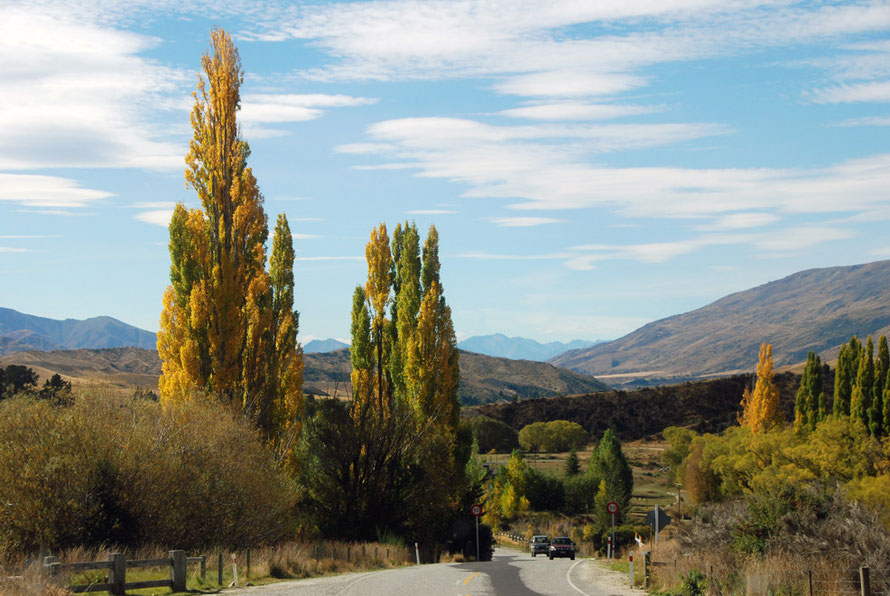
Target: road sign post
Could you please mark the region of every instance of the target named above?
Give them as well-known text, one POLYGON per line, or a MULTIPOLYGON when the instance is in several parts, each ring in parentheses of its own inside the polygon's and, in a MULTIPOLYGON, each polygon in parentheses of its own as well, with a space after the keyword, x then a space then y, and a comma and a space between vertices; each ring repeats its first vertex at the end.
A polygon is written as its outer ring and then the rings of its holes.
MULTIPOLYGON (((619 511, 619 505, 615 502, 609 502, 607 505, 607 512, 611 514, 612 522, 612 528, 610 544, 611 546, 610 551, 614 551, 616 546, 615 541, 615 516, 619 511)), ((611 554, 610 552, 609 560, 611 560, 611 554)))
POLYGON ((633 588, 634 586, 634 578, 633 551, 631 551, 629 555, 629 569, 630 583, 630 587, 633 588))
POLYGON ((475 504, 471 508, 471 513, 475 518, 476 546, 476 561, 479 562, 481 561, 480 556, 479 531, 479 518, 482 514, 482 509, 481 505, 475 504))

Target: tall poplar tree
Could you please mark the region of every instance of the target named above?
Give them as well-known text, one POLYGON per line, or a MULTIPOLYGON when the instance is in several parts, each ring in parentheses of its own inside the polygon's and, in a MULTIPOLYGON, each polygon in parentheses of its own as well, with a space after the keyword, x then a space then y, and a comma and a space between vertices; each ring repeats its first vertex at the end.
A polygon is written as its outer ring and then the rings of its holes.
POLYGON ((861 421, 868 430, 869 427, 869 411, 872 405, 872 394, 874 386, 873 342, 869 336, 866 348, 859 350, 859 362, 858 371, 851 398, 850 413, 851 417, 861 421))
POLYGON ((817 423, 823 419, 825 411, 825 399, 823 389, 821 363, 820 357, 811 351, 808 355, 807 363, 801 378, 801 383, 796 396, 795 407, 795 419, 794 424, 795 430, 809 429, 814 430, 817 423))
POLYGON ((849 416, 850 412, 850 403, 852 392, 853 378, 851 360, 851 350, 847 344, 843 344, 840 348, 836 366, 834 392, 833 412, 836 417, 849 416))
POLYGON ((162 375, 158 385, 163 403, 203 397, 236 407, 253 420, 271 443, 280 446, 294 443, 283 435, 298 428, 302 399, 302 353, 296 341, 298 314, 293 309, 293 251, 286 220, 280 220, 270 276, 266 269, 267 219, 256 179, 247 164, 250 148, 239 135, 237 121, 243 77, 239 56, 227 32, 220 29, 211 32, 211 52, 201 58, 205 78, 199 79, 191 120, 193 136, 186 159, 186 183, 195 190, 203 208, 187 211, 182 204, 176 206, 170 225, 171 285, 165 290, 157 347, 162 360, 162 375))
POLYGON ((763 342, 760 349, 756 373, 757 378, 753 392, 746 391, 742 401, 743 410, 739 417, 740 424, 748 427, 755 433, 770 429, 777 422, 779 394, 774 382, 774 373, 772 357, 772 345, 763 342))

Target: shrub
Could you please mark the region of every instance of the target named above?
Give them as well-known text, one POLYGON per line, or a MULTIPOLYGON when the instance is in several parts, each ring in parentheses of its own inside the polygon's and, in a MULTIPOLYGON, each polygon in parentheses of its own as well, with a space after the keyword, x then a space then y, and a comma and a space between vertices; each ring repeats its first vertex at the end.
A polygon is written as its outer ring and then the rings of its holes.
POLYGON ((563 452, 583 447, 588 439, 588 434, 578 423, 562 420, 555 420, 548 422, 537 422, 526 426, 519 432, 519 444, 525 451, 544 452, 563 452))
POLYGON ((516 431, 505 423, 486 416, 476 416, 461 421, 461 425, 465 425, 470 428, 473 436, 478 443, 480 453, 497 452, 510 452, 519 446, 518 437, 516 431))
POLYGON ((292 512, 295 489, 284 475, 277 471, 270 454, 250 424, 223 407, 191 402, 163 409, 155 402, 94 393, 78 396, 73 406, 60 408, 28 398, 14 398, 0 403, 0 504, 0 553, 107 543, 129 546, 150 543, 188 549, 204 545, 257 545, 281 539, 294 531, 292 512))
POLYGON ((682 577, 681 588, 683 596, 704 596, 707 592, 707 587, 708 583, 707 578, 703 573, 697 570, 691 570, 690 572, 682 577))

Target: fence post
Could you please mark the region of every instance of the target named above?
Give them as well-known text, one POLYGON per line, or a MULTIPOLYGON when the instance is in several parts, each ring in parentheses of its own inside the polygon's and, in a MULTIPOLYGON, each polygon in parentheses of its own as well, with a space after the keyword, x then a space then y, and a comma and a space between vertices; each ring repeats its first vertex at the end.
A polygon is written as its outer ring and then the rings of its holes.
POLYGON ((200 573, 202 581, 206 581, 206 555, 202 555, 200 561, 200 573))
POLYGON ((870 581, 870 572, 869 567, 860 567, 860 574, 861 596, 872 596, 872 593, 870 581))
POLYGON ((809 596, 813 596, 814 592, 813 591, 813 574, 812 569, 808 569, 809 596))
POLYGON ((111 586, 110 593, 116 596, 122 596, 125 594, 126 574, 126 558, 125 554, 119 553, 114 553, 109 555, 109 559, 112 563, 112 567, 110 571, 110 582, 111 586))
POLYGON ((649 590, 651 582, 651 551, 644 551, 644 588, 649 590))
POLYGON ((250 574, 251 560, 251 551, 250 547, 247 547, 246 552, 246 566, 245 581, 249 581, 250 574))
POLYGON ((173 583, 172 588, 173 592, 181 592, 186 590, 186 555, 184 550, 173 550, 169 552, 169 556, 172 560, 171 579, 173 583))
POLYGON ((223 556, 221 552, 218 555, 218 586, 222 587, 223 583, 223 556))
POLYGON ((44 570, 51 576, 55 576, 58 571, 58 565, 54 564, 59 562, 58 557, 54 556, 46 556, 43 558, 43 562, 44 570))

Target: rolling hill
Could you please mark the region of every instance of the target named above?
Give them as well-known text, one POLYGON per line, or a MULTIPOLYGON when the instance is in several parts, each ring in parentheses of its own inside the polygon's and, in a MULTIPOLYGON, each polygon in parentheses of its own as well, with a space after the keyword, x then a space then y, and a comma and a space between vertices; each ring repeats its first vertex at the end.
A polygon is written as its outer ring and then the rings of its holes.
POLYGON ((773 343, 773 359, 778 366, 795 364, 805 360, 809 351, 815 351, 827 359, 834 359, 839 345, 855 334, 861 336, 887 334, 890 329, 890 302, 886 299, 890 286, 890 260, 861 265, 807 270, 755 288, 730 295, 699 309, 653 322, 617 340, 564 354, 549 360, 552 364, 595 376, 614 386, 651 385, 746 372, 753 368, 761 342, 773 343))
MULTIPOLYGON (((461 351, 461 377, 458 396, 464 405, 486 403, 502 400, 524 399, 609 390, 608 386, 589 376, 558 368, 546 363, 497 358, 461 351)), ((26 365, 33 369, 44 379, 56 373, 77 384, 110 383, 117 386, 156 390, 161 367, 157 351, 132 347, 122 348, 16 352, 0 356, 0 368, 12 364, 26 365)), ((351 365, 348 349, 330 352, 305 354, 304 393, 347 398, 351 392, 350 379, 351 365)))
POLYGON ((0 354, 30 350, 62 350, 86 348, 92 349, 126 347, 130 346, 151 349, 155 348, 156 342, 155 334, 124 323, 111 317, 103 316, 80 320, 73 319, 59 320, 25 314, 8 308, 0 308, 0 354))

